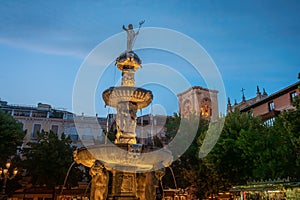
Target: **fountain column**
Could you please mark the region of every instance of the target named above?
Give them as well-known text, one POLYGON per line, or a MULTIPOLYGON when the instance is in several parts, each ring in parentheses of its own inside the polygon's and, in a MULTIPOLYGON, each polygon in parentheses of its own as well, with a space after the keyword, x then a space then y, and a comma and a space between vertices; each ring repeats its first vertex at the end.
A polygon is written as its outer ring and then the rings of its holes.
POLYGON ((116 137, 115 144, 136 144, 136 113, 138 109, 141 109, 149 105, 152 101, 153 96, 151 91, 140 88, 134 87, 135 85, 134 75, 135 73, 141 65, 141 61, 137 55, 133 51, 129 52, 122 53, 116 60, 117 67, 122 73, 122 82, 121 86, 117 87, 112 87, 103 92, 103 98, 106 104, 117 109, 116 124, 117 132, 116 137))

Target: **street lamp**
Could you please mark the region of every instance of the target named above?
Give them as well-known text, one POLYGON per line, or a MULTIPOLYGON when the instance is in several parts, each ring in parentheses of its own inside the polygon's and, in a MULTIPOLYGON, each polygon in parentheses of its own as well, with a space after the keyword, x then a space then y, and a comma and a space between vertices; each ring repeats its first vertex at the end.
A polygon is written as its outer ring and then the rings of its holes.
POLYGON ((3 180, 2 193, 2 195, 5 195, 6 190, 6 186, 7 180, 8 179, 10 180, 14 178, 18 172, 17 168, 14 168, 13 173, 12 171, 12 175, 9 171, 10 166, 11 168, 11 162, 9 159, 5 165, 6 168, 2 169, 0 166, 0 180, 4 179, 3 180))

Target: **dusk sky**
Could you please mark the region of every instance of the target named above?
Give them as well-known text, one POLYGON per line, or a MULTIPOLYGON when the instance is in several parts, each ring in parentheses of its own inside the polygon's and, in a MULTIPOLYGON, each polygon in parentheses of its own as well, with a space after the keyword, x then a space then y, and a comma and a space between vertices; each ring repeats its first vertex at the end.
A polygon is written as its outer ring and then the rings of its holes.
MULTIPOLYGON (((64 108, 72 112, 72 98, 73 88, 80 68, 86 57, 97 45, 116 34, 124 34, 123 48, 118 51, 125 51, 126 38, 122 26, 131 23, 137 28, 140 20, 145 20, 143 27, 156 27, 174 30, 187 36, 199 43, 210 56, 216 65, 222 77, 226 93, 226 98, 230 96, 232 104, 236 100, 240 103, 242 94, 240 89, 244 88, 246 98, 253 98, 256 94, 256 86, 270 94, 298 81, 297 77, 300 69, 300 1, 296 0, 281 1, 277 0, 227 1, 202 0, 180 1, 173 0, 159 1, 95 1, 91 0, 85 1, 69 0, 71 1, 7 0, 0 3, 0 98, 10 104, 35 105, 39 102, 47 103, 56 108, 64 108)), ((147 70, 147 63, 158 63, 175 69, 188 80, 191 86, 198 85, 206 88, 205 81, 193 75, 194 72, 187 61, 164 51, 147 49, 136 51, 145 66, 139 70, 147 70)), ((165 113, 170 114, 178 111, 178 105, 175 94, 157 84, 144 84, 145 88, 153 90, 155 106, 161 104, 165 113)), ((103 83, 99 82, 95 96, 96 112, 103 116, 108 112, 103 105, 101 94, 107 88, 117 83, 121 73, 114 68, 112 59, 111 66, 106 69, 103 83)), ((164 75, 168 81, 180 84, 177 78, 170 73, 157 68, 157 72, 148 76, 164 75)), ((228 102, 223 102, 219 111, 225 113, 224 105, 228 102)), ((136 41, 143 38, 143 28, 136 41)))

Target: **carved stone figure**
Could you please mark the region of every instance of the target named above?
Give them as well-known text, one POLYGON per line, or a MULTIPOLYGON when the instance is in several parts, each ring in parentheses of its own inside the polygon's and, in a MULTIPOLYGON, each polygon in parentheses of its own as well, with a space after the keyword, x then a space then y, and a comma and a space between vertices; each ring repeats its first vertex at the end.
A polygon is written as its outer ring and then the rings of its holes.
POLYGON ((136 120, 137 105, 131 102, 122 102, 118 104, 117 111, 118 111, 116 119, 117 132, 116 137, 116 141, 117 143, 120 138, 125 138, 130 139, 130 138, 134 139, 136 135, 135 136, 136 120))
POLYGON ((97 159, 94 164, 90 170, 90 174, 92 177, 91 192, 91 196, 90 196, 92 200, 106 200, 108 192, 108 186, 109 176, 108 172, 105 168, 103 164, 99 161, 97 159))
POLYGON ((96 159, 93 156, 89 151, 87 151, 85 147, 80 148, 79 150, 75 150, 73 153, 74 161, 78 164, 83 164, 83 165, 88 167, 92 167, 96 159))
POLYGON ((137 197, 141 200, 143 199, 147 199, 146 196, 145 190, 147 182, 146 181, 146 176, 147 174, 145 173, 143 174, 138 174, 137 179, 137 197))

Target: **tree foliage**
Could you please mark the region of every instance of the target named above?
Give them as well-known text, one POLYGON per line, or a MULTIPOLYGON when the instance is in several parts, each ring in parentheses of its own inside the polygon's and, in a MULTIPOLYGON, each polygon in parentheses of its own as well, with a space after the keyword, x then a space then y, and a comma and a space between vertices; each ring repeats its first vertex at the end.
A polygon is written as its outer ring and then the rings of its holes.
MULTIPOLYGON (((49 188, 59 185, 63 185, 63 183, 69 167, 73 162, 73 152, 75 148, 70 146, 71 140, 63 134, 60 139, 58 136, 52 132, 43 132, 37 134, 37 141, 28 143, 28 148, 24 148, 23 153, 25 158, 24 162, 24 168, 27 169, 28 174, 32 179, 32 183, 35 185, 45 186, 49 188)), ((70 173, 67 184, 70 185, 74 185, 80 180, 82 175, 80 171, 75 167, 73 167, 70 173)))
POLYGON ((300 180, 300 169, 299 171, 300 165, 300 104, 296 104, 297 106, 295 110, 290 110, 282 112, 275 120, 274 126, 270 127, 270 136, 268 137, 273 137, 277 138, 277 143, 272 144, 273 149, 276 149, 278 153, 277 155, 273 155, 273 160, 277 159, 277 163, 278 167, 276 171, 282 173, 276 173, 275 177, 292 177, 300 180))
MULTIPOLYGON (((235 184, 245 183, 252 175, 253 163, 252 159, 253 155, 249 157, 247 149, 249 148, 249 142, 245 143, 246 142, 242 140, 248 141, 248 138, 243 138, 244 136, 247 137, 249 132, 254 133, 252 137, 256 137, 258 133, 263 131, 263 127, 259 119, 253 119, 249 114, 241 113, 237 111, 227 115, 225 119, 225 123, 220 136, 217 142, 214 147, 208 155, 202 159, 204 167, 209 174, 206 178, 207 178, 205 185, 206 185, 206 195, 219 192, 220 190, 223 191, 235 184)), ((199 138, 199 144, 202 144, 202 138, 199 138)))
POLYGON ((11 115, 5 114, 0 110, 0 153, 1 151, 0 158, 0 162, 1 164, 5 164, 8 158, 12 158, 11 157, 16 155, 17 153, 17 148, 21 146, 25 133, 22 129, 22 124, 16 121, 11 115))
MULTIPOLYGON (((273 126, 266 126, 263 122, 260 117, 254 117, 248 113, 241 113, 237 111, 228 114, 225 118, 225 122, 220 137, 212 150, 207 155, 203 149, 203 142, 206 135, 217 131, 213 128, 209 131, 207 122, 200 120, 200 125, 196 136, 198 139, 193 141, 191 145, 181 157, 172 164, 179 187, 184 188, 188 186, 194 187, 194 193, 200 199, 211 194, 215 194, 221 191, 227 191, 234 185, 246 184, 247 181, 276 179, 289 177, 300 180, 300 113, 299 104, 296 97, 295 109, 282 112, 276 119, 273 126), (203 158, 199 158, 198 155, 203 155, 203 158)), ((178 133, 180 121, 180 116, 177 115, 167 120, 167 135, 172 139, 178 133)), ((171 180, 167 173, 165 181, 172 186, 171 180)), ((188 124, 188 126, 195 126, 195 124, 188 124)), ((186 135, 183 134, 182 141, 186 135)))
MULTIPOLYGON (((180 137, 175 140, 184 143, 190 143, 189 147, 186 150, 180 157, 173 155, 175 160, 170 167, 173 169, 177 185, 180 188, 185 188, 189 186, 193 186, 206 187, 198 184, 206 182, 201 178, 205 175, 207 168, 202 165, 201 161, 198 156, 198 149, 197 138, 207 130, 208 126, 208 121, 203 119, 196 116, 190 116, 190 118, 182 118, 175 113, 173 117, 168 117, 166 124, 166 135, 171 142, 176 137, 180 137), (194 130, 196 127, 196 133, 193 138, 189 138, 194 130)), ((163 178, 164 186, 167 187, 175 188, 175 184, 170 170, 166 169, 166 174, 163 178)), ((172 150, 173 154, 177 152, 177 143, 174 144, 170 143, 169 146, 172 150)), ((201 191, 199 195, 198 193, 198 197, 202 195, 201 191)), ((199 192, 201 190, 197 190, 195 193, 199 192)))

